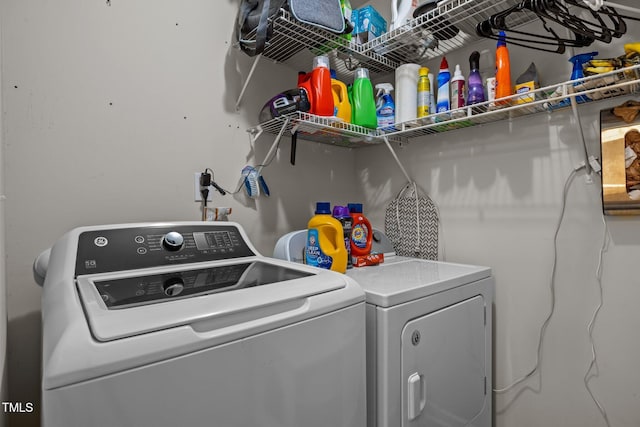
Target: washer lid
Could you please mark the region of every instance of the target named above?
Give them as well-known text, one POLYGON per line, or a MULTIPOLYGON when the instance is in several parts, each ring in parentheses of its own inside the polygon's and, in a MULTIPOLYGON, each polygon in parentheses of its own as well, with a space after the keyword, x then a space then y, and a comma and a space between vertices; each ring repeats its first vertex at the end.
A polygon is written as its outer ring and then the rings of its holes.
POLYGON ((383 307, 390 307, 441 292, 491 276, 491 268, 485 267, 450 263, 396 256, 385 257, 384 262, 378 266, 350 269, 347 274, 358 282, 366 293, 366 302, 383 307))
POLYGON ((99 341, 108 341, 185 325, 197 329, 205 324, 207 329, 255 320, 259 317, 298 310, 302 313, 307 299, 315 295, 343 289, 347 284, 342 275, 332 274, 291 263, 274 264, 262 259, 245 262, 205 264, 131 272, 113 273, 79 277, 76 282, 92 334, 99 341))

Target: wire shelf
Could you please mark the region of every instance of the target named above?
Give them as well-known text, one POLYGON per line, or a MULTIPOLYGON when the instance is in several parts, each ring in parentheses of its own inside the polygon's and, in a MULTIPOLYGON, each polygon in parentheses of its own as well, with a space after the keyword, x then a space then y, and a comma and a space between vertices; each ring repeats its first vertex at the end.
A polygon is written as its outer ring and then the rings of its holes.
MULTIPOLYGON (((375 39, 360 47, 362 53, 368 55, 376 53, 382 55, 398 64, 410 62, 423 62, 429 59, 442 56, 449 52, 463 47, 473 41, 480 39, 476 34, 475 28, 478 23, 507 8, 516 4, 519 0, 451 0, 401 26, 375 39)), ((521 14, 510 21, 510 26, 514 28, 535 19, 535 14, 526 12, 521 14)))
MULTIPOLYGON (((400 65, 407 62, 425 61, 462 47, 472 41, 479 39, 474 29, 477 23, 518 2, 518 0, 450 0, 399 28, 361 45, 334 33, 297 21, 287 10, 281 9, 271 21, 272 33, 266 45, 263 56, 277 62, 286 63, 300 70, 308 69, 313 57, 320 54, 328 54, 339 78, 349 80, 355 68, 361 66, 369 69, 371 75, 392 73, 400 65)), ((509 23, 513 27, 531 21, 535 15, 523 13, 518 20, 509 23)), ((255 41, 255 31, 248 35, 245 41, 250 43, 255 41)))
POLYGON ((550 113, 570 106, 570 99, 574 98, 578 104, 632 94, 640 92, 640 64, 630 67, 607 73, 569 81, 537 89, 524 95, 518 94, 492 101, 481 103, 444 113, 434 114, 415 120, 394 124, 394 130, 370 129, 344 122, 334 117, 324 117, 298 112, 275 118, 248 130, 255 137, 263 132, 274 134, 282 132, 290 137, 295 131, 303 139, 337 146, 355 148, 371 146, 383 143, 385 137, 391 142, 402 143, 414 138, 521 117, 544 112, 550 113), (528 97, 524 103, 518 103, 523 97, 528 97))
MULTIPOLYGON (((265 132, 272 134, 283 132, 283 136, 291 136, 296 132, 299 138, 336 146, 355 148, 379 144, 383 142, 384 133, 377 129, 371 129, 345 122, 335 117, 318 116, 301 112, 296 112, 275 118, 250 129, 249 132, 256 138, 260 133, 265 132)), ((388 138, 393 141, 399 141, 392 137, 388 138)))
POLYGON ((387 136, 396 140, 401 139, 409 139, 469 127, 527 116, 543 112, 549 113, 571 106, 571 97, 579 104, 607 99, 636 93, 640 92, 640 64, 630 67, 606 73, 569 81, 537 89, 524 95, 518 94, 492 101, 485 102, 443 113, 433 114, 423 118, 395 124, 393 132, 387 132, 387 136))

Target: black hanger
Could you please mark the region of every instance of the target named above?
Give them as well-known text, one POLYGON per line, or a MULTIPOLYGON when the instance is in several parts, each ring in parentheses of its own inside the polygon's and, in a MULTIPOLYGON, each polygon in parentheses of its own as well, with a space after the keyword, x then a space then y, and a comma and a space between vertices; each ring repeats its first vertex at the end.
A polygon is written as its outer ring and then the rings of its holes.
POLYGON ((571 30, 575 33, 579 33, 587 37, 591 37, 605 43, 610 43, 613 37, 620 38, 626 31, 626 25, 615 11, 606 16, 613 22, 613 28, 610 28, 604 21, 600 14, 587 7, 593 20, 582 17, 578 17, 569 11, 568 7, 556 0, 524 0, 524 6, 535 13, 559 24, 571 30))
POLYGON ((476 29, 476 33, 481 36, 496 40, 499 40, 499 35, 494 33, 493 30, 501 30, 510 33, 504 38, 508 43, 532 49, 555 53, 564 53, 566 46, 583 47, 590 45, 595 39, 585 36, 583 34, 574 32, 575 39, 568 39, 560 37, 547 23, 542 16, 536 14, 548 35, 540 34, 542 32, 534 33, 511 29, 507 24, 507 19, 511 14, 525 12, 532 9, 528 9, 525 1, 493 15, 488 19, 477 24, 476 29), (511 33, 526 36, 526 38, 515 37, 511 33), (545 46, 555 46, 554 50, 545 46))

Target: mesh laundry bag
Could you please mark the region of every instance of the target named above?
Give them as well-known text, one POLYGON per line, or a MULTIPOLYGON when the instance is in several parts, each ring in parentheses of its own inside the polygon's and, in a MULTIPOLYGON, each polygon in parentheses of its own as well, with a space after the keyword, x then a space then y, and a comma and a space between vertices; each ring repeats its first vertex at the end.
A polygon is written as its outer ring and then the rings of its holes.
POLYGON ((438 260, 438 241, 439 221, 437 207, 429 197, 419 194, 415 181, 407 184, 389 204, 385 212, 385 232, 393 244, 397 255, 414 257, 432 260, 438 260))

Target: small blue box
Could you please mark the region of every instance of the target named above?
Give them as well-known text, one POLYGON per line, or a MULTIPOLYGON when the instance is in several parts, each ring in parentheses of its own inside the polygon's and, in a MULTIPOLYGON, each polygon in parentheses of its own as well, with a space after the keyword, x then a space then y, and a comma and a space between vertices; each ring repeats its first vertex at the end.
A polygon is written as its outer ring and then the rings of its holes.
POLYGON ((352 19, 354 26, 354 34, 358 43, 363 44, 383 34, 387 31, 387 23, 373 6, 367 6, 353 11, 352 15, 352 19))

